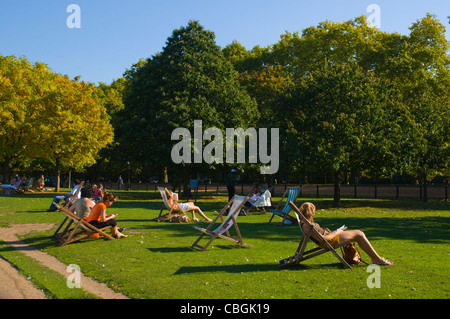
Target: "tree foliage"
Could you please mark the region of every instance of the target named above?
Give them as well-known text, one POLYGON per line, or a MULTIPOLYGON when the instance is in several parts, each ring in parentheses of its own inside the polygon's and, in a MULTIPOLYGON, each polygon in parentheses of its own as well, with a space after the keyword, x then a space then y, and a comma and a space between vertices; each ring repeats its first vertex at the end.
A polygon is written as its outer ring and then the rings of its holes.
MULTIPOLYGON (((211 176, 213 171, 225 171, 226 164, 198 164, 176 165, 171 160, 171 150, 175 143, 171 138, 172 130, 182 127, 192 131, 194 120, 201 120, 204 128, 215 127, 225 132, 225 128, 280 128, 280 169, 277 177, 308 181, 308 175, 334 174, 336 192, 335 203, 339 204, 339 185, 344 176, 364 174, 374 177, 390 177, 394 174, 413 174, 422 178, 424 185, 432 174, 448 173, 450 161, 449 129, 450 71, 449 43, 445 37, 445 28, 434 15, 428 14, 411 25, 409 34, 384 32, 370 26, 365 16, 342 22, 325 21, 298 32, 283 34, 278 42, 265 48, 258 46, 248 50, 236 40, 222 49, 215 43, 215 35, 195 21, 172 32, 162 51, 145 60, 141 59, 110 85, 100 83, 97 87, 53 73, 46 65, 12 57, 0 57, 0 160, 8 166, 29 165, 34 158, 44 158, 64 166, 81 169, 95 162, 101 149, 102 160, 94 167, 100 171, 110 169, 121 172, 128 160, 135 175, 149 180, 167 170, 172 177, 183 176, 185 181, 193 175, 211 176), (89 149, 84 149, 79 140, 85 140, 89 149), (109 123, 113 124, 116 139, 112 142, 113 133, 109 123)), ((254 164, 240 165, 247 173, 256 171, 254 164)))
POLYGON ((221 50, 215 43, 214 33, 206 30, 196 21, 190 21, 187 26, 174 31, 168 39, 162 52, 150 58, 132 73, 130 94, 125 99, 126 108, 123 113, 124 122, 120 129, 122 141, 127 141, 129 154, 135 161, 153 162, 163 166, 174 166, 170 156, 173 145, 171 134, 173 130, 180 127, 192 129, 195 120, 202 120, 204 127, 215 127, 223 130, 227 127, 244 127, 251 126, 259 116, 254 102, 236 80, 236 73, 231 64, 225 59, 221 50))
POLYGON ((8 176, 9 165, 23 165, 35 159, 45 159, 55 164, 58 176, 61 165, 78 170, 94 164, 99 151, 113 140, 113 130, 109 121, 109 117, 97 94, 97 89, 94 85, 71 80, 67 77, 54 73, 46 65, 39 63, 32 64, 24 58, 18 59, 14 57, 0 57, 1 114, 0 121, 0 136, 1 150, 0 157, 5 163, 5 175, 8 176))

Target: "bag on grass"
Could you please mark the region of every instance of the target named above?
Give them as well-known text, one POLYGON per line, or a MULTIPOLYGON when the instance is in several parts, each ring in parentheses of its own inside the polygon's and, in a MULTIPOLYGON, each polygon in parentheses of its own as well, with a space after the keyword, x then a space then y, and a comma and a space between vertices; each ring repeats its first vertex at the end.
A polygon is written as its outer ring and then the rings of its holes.
POLYGON ((368 264, 367 263, 363 261, 359 252, 355 244, 350 243, 342 247, 343 257, 344 260, 349 264, 358 264, 362 262, 366 264, 368 264))

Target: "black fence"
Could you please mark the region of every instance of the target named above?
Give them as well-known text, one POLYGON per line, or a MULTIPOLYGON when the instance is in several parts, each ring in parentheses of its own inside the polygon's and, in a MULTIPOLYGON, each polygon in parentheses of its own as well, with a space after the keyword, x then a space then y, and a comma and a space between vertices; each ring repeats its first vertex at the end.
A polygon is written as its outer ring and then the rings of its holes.
MULTIPOLYGON (((396 199, 403 198, 408 198, 422 200, 424 193, 424 189, 423 185, 379 185, 359 184, 357 185, 341 185, 341 197, 346 198, 392 198, 396 199)), ((272 191, 272 196, 281 196, 289 186, 301 186, 301 191, 300 196, 307 197, 315 197, 332 198, 334 193, 334 185, 299 185, 277 184, 272 191)), ((449 191, 449 185, 427 185, 427 197, 430 199, 438 199, 448 201, 449 191)), ((157 190, 157 188, 162 186, 172 190, 172 184, 140 183, 131 183, 128 188, 128 184, 124 184, 121 189, 125 190, 129 189, 131 190, 144 191, 157 190)), ((227 193, 226 185, 222 184, 208 183, 203 183, 199 185, 198 192, 211 194, 216 193, 227 193)), ((248 194, 252 188, 252 185, 237 184, 236 187, 236 192, 242 194, 248 194)), ((115 190, 119 189, 117 183, 107 182, 102 184, 109 190, 115 190)), ((181 185, 175 188, 179 191, 181 190, 181 185)))

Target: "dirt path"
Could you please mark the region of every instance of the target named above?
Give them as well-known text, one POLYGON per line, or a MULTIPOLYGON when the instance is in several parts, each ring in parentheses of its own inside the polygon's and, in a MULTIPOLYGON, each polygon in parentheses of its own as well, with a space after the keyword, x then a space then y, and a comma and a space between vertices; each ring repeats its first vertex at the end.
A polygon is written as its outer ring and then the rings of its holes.
MULTIPOLYGON (((55 271, 66 277, 68 276, 67 270, 67 266, 54 257, 49 255, 30 246, 18 239, 17 235, 23 235, 33 231, 40 231, 49 230, 55 226, 52 224, 20 224, 14 225, 10 228, 0 228, 0 239, 10 246, 41 263, 42 265, 55 271)), ((0 258, 0 282, 2 283, 0 287, 0 299, 45 299, 45 294, 30 283, 22 276, 7 262, 0 258)), ((115 292, 107 286, 81 274, 81 288, 104 299, 127 299, 127 297, 121 294, 115 292)))

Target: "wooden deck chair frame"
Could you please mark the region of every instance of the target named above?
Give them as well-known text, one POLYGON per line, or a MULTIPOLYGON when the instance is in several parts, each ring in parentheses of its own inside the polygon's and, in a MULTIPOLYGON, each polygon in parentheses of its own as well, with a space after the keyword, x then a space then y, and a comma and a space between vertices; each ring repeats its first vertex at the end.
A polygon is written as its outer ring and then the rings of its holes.
POLYGON ((84 183, 84 181, 83 181, 81 182, 80 182, 79 186, 75 192, 71 197, 64 205, 63 207, 66 208, 68 208, 70 205, 75 203, 78 198, 78 194, 79 194, 82 187, 84 183))
POLYGON ((60 233, 55 233, 58 242, 62 245, 66 245, 90 236, 97 233, 98 234, 105 237, 110 240, 114 240, 114 238, 103 231, 112 228, 109 226, 99 229, 90 224, 85 220, 79 217, 64 207, 58 204, 54 203, 58 210, 64 213, 69 221, 64 230, 60 233), (73 229, 69 228, 74 225, 73 229))
POLYGON ((323 237, 309 222, 292 201, 289 201, 289 204, 295 213, 297 218, 298 224, 303 234, 297 249, 294 256, 293 256, 280 260, 280 268, 286 268, 291 267, 298 264, 303 261, 323 254, 330 251, 346 268, 350 269, 352 268, 339 254, 336 249, 341 247, 351 242, 349 241, 345 241, 336 245, 332 246, 326 241, 323 237), (310 238, 317 246, 317 247, 304 251, 310 238), (305 233, 300 224, 300 220, 308 225, 309 225, 309 231, 305 233), (316 239, 312 237, 313 233, 316 239), (322 243, 325 247, 319 245, 322 243))
POLYGON ((272 215, 269 221, 269 224, 280 225, 284 225, 285 220, 288 220, 295 224, 296 220, 294 216, 289 215, 291 208, 289 205, 289 201, 295 203, 300 193, 300 187, 289 187, 284 193, 280 201, 277 205, 275 209, 270 209, 269 211, 272 215), (282 218, 282 222, 271 222, 276 215, 282 218), (286 202, 283 204, 285 198, 286 198, 286 202), (290 193, 296 191, 296 193, 290 193))
POLYGON ((157 187, 160 192, 161 196, 163 200, 163 205, 160 212, 158 216, 158 217, 154 219, 158 221, 164 221, 170 219, 174 214, 178 214, 181 213, 185 215, 189 222, 191 221, 187 215, 185 210, 181 209, 180 205, 179 204, 177 208, 175 208, 176 202, 172 195, 172 191, 171 193, 167 188, 163 187, 157 187), (164 210, 165 209, 169 210, 169 212, 166 217, 162 219, 161 217, 164 210), (168 193, 172 200, 173 204, 174 205, 170 206, 166 195, 168 193))
MULTIPOLYGON (((66 208, 67 209, 70 205, 75 203, 78 198, 78 195, 84 183, 84 181, 82 181, 79 185, 79 186, 75 192, 70 198, 62 207, 66 208)), ((56 237, 60 230, 63 226, 69 219, 70 218, 66 216, 66 217, 63 221, 59 226, 55 232, 54 235, 56 237)))
POLYGON ((249 198, 249 196, 241 196, 235 195, 226 205, 210 224, 209 224, 207 228, 194 227, 194 229, 198 230, 203 233, 198 237, 198 239, 193 243, 192 247, 200 248, 204 252, 212 242, 218 237, 229 241, 247 248, 253 248, 253 246, 244 243, 242 236, 237 223, 236 219, 245 203, 249 198), (206 235, 211 236, 210 240, 208 241, 206 245, 202 246, 198 244, 202 238, 206 235), (229 232, 229 228, 232 226, 234 226, 237 236, 237 238, 233 238, 229 232), (222 222, 219 227, 214 230, 212 230, 213 227, 220 218, 221 222, 222 222), (224 220, 223 215, 229 209, 228 215, 224 220), (240 203, 236 202, 241 199, 240 203), (223 234, 224 232, 226 236, 223 234))

